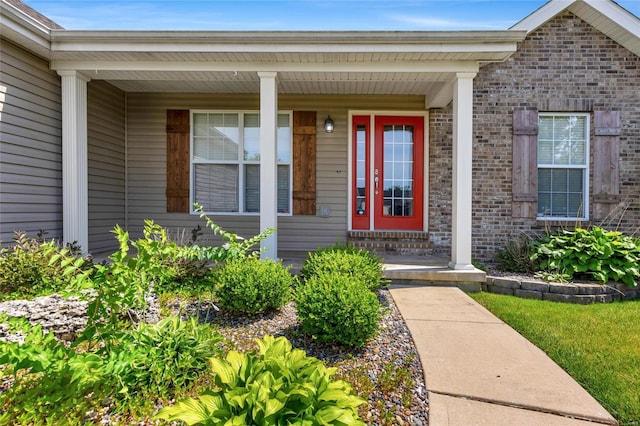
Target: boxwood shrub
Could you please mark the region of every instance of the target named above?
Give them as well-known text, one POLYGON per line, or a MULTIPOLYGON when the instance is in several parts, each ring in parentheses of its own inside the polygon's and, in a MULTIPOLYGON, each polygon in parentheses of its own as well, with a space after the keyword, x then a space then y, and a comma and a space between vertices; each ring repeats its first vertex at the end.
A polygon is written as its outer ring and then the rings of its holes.
POLYGON ((327 248, 322 248, 310 254, 305 261, 301 270, 301 277, 306 280, 314 276, 326 273, 334 273, 346 275, 356 280, 362 281, 370 290, 374 291, 387 284, 384 278, 384 273, 381 261, 373 254, 366 250, 348 246, 334 246, 327 248))
POLYGON ((381 315, 380 304, 376 295, 362 282, 344 274, 333 272, 324 272, 310 277, 296 290, 296 305, 301 326, 304 331, 314 336, 320 341, 331 343, 338 343, 349 346, 360 347, 377 334, 381 315))
POLYGON ((293 283, 293 278, 288 269, 284 267, 281 263, 270 260, 262 260, 252 257, 233 259, 215 269, 212 277, 216 299, 221 306, 230 310, 251 313, 261 312, 281 307, 291 300, 291 291, 293 283))

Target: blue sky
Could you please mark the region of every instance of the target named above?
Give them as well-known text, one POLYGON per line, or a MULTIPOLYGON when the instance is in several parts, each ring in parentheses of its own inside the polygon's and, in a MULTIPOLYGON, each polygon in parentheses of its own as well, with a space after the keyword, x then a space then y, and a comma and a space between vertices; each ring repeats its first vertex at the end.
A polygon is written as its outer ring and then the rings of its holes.
MULTIPOLYGON (((506 29, 545 3, 545 0, 378 0, 261 0, 157 0, 153 1, 121 0, 22 0, 32 7, 68 29, 80 29, 179 30, 483 30, 506 29)), ((640 17, 640 0, 619 0, 618 4, 640 17)))

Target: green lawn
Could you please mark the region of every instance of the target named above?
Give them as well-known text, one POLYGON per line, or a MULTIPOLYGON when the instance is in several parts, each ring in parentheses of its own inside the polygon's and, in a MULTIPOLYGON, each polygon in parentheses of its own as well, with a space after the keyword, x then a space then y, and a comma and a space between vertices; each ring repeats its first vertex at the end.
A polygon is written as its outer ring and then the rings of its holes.
POLYGON ((525 299, 488 293, 475 293, 472 297, 544 351, 557 363, 567 371, 623 425, 640 425, 640 300, 607 304, 577 305, 525 299))

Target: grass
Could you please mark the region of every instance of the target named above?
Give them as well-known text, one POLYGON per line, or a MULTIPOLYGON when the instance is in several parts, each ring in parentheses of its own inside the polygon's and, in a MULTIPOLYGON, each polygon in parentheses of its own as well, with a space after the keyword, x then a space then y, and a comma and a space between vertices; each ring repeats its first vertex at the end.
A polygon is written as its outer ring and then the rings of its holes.
POLYGON ((545 352, 587 390, 595 398, 623 425, 640 425, 640 300, 606 304, 576 305, 526 299, 487 293, 478 293, 471 296, 545 352))

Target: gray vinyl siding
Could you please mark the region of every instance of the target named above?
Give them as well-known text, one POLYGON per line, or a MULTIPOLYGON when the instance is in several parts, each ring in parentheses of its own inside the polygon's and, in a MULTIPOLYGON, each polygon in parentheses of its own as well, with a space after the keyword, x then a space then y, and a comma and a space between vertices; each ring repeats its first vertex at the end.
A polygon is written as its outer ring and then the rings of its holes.
POLYGON ((89 206, 89 251, 94 254, 111 253, 119 247, 111 231, 115 225, 126 226, 125 217, 125 93, 104 81, 91 81, 88 85, 88 111, 87 115, 88 137, 88 172, 89 206))
MULTIPOLYGON (((279 110, 317 110, 317 139, 316 204, 318 212, 321 207, 328 207, 331 211, 329 217, 295 215, 278 217, 278 242, 280 252, 305 251, 345 240, 347 228, 348 167, 348 110, 424 110, 424 97, 414 96, 395 96, 281 95, 279 99, 279 110), (331 135, 322 131, 323 122, 329 113, 335 122, 335 131, 331 135)), ((128 93, 128 217, 129 229, 134 237, 141 234, 144 218, 153 219, 174 233, 185 230, 190 237, 190 230, 202 222, 197 216, 177 213, 166 213, 166 136, 165 129, 167 109, 204 109, 259 110, 259 99, 257 95, 229 95, 128 93)), ((224 228, 246 237, 259 233, 259 216, 218 215, 211 218, 224 228)))
POLYGON ((0 240, 4 246, 11 242, 13 231, 19 230, 28 232, 33 237, 40 229, 47 232, 47 238, 60 238, 62 234, 61 99, 60 80, 56 73, 50 70, 48 62, 20 48, 3 38, 0 42, 0 240))

